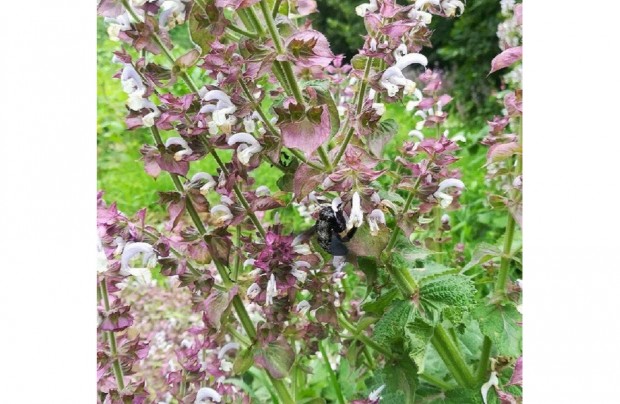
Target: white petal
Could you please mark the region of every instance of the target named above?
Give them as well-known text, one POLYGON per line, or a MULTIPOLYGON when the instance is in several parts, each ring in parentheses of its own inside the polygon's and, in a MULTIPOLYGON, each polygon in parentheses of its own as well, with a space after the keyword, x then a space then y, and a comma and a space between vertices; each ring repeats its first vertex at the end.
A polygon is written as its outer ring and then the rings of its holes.
POLYGON ((385 383, 378 388, 374 390, 369 394, 368 399, 371 401, 376 401, 380 398, 380 394, 383 390, 385 387, 385 383))
POLYGON ((310 305, 308 301, 304 300, 303 299, 296 307, 296 311, 303 315, 305 315, 310 308, 310 305))
POLYGON ((413 136, 417 137, 420 141, 424 140, 424 134, 419 130, 411 130, 408 134, 409 136, 413 136))
POLYGON ((337 197, 333 199, 331 205, 332 209, 334 212, 338 212, 342 204, 342 199, 339 197, 337 197))
POLYGON ((424 55, 417 53, 410 53, 403 56, 397 61, 395 66, 401 70, 410 65, 416 63, 425 66, 428 64, 428 60, 424 55))
POLYGON ((198 390, 194 404, 205 404, 211 402, 209 401, 220 403, 222 398, 222 397, 218 392, 211 388, 207 387, 204 387, 198 390))
POLYGON ((260 286, 258 284, 254 283, 247 289, 246 294, 249 299, 253 299, 260 294, 261 290, 260 286))
POLYGON ((142 242, 137 242, 133 243, 127 243, 124 248, 121 258, 121 274, 124 274, 126 276, 130 274, 130 269, 129 263, 131 259, 135 256, 139 254, 143 254, 143 263, 147 262, 155 255, 153 248, 150 244, 142 242))
POLYGON ((273 297, 277 296, 278 292, 277 291, 277 285, 275 279, 274 274, 272 273, 269 280, 267 285, 266 296, 266 305, 272 305, 273 303, 273 297))
POLYGON ((230 342, 226 344, 221 348, 220 349, 218 353, 218 359, 222 360, 228 351, 233 350, 237 350, 241 347, 238 343, 234 342, 230 342))
POLYGON ((464 184, 461 180, 453 178, 449 178, 451 179, 446 179, 442 181, 439 185, 437 192, 441 192, 447 188, 454 187, 461 189, 465 188, 464 184))
POLYGON ((482 397, 484 402, 484 404, 487 404, 487 398, 488 390, 493 386, 497 387, 499 384, 499 382, 496 371, 493 371, 488 381, 482 385, 481 390, 482 397))

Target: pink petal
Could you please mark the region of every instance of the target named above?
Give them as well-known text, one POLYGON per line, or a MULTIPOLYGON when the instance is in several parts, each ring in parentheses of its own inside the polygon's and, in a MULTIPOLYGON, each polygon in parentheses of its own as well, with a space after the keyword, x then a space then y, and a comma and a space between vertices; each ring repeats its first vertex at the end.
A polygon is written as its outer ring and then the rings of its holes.
POLYGON ((493 59, 491 64, 492 68, 489 74, 490 74, 500 69, 507 67, 511 65, 522 58, 522 46, 507 49, 498 55, 493 59))

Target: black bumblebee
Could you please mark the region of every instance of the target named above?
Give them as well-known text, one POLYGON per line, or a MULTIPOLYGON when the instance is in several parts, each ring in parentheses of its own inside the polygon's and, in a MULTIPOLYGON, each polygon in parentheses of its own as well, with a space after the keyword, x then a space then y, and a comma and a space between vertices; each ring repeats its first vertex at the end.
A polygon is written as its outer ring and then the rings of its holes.
POLYGON ((319 245, 327 252, 335 256, 346 256, 349 250, 344 243, 350 241, 357 231, 357 227, 353 227, 343 236, 340 234, 346 230, 346 221, 342 210, 341 209, 342 204, 335 209, 330 206, 321 208, 318 219, 312 230, 316 232, 319 245))

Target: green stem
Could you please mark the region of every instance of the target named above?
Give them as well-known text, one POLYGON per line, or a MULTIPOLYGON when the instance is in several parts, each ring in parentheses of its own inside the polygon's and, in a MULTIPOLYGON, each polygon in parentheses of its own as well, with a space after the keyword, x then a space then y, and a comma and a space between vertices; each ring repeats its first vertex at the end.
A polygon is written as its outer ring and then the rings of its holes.
POLYGON ((241 28, 231 24, 226 27, 227 28, 235 32, 245 36, 253 39, 257 39, 258 37, 257 33, 249 32, 241 28))
MULTIPOLYGON (((232 276, 231 277, 234 282, 237 280, 241 264, 241 258, 239 254, 239 251, 236 251, 233 266, 232 276)), ((241 226, 237 224, 236 229, 236 239, 235 246, 236 246, 238 250, 241 246, 241 240, 240 242, 241 234, 241 226)))
MULTIPOLYGON (((274 43, 278 55, 285 55, 285 51, 281 36, 278 31, 273 17, 266 0, 260 0, 259 4, 263 15, 267 24, 268 31, 274 43)), ((282 68, 298 105, 304 106, 304 99, 294 74, 291 63, 287 61, 281 61, 282 68)))
POLYGON ((420 374, 419 373, 419 378, 429 383, 434 385, 444 391, 450 390, 454 387, 448 383, 434 376, 429 375, 424 373, 420 374))
POLYGON ((399 267, 395 267, 388 263, 386 266, 386 270, 391 274, 392 279, 399 289, 405 298, 409 298, 415 294, 418 288, 415 280, 409 272, 407 268, 399 267))
MULTIPOLYGON (((105 331, 105 334, 108 340, 110 348, 111 357, 113 358, 112 363, 113 372, 115 376, 119 390, 123 390, 125 387, 123 378, 123 374, 122 367, 118 358, 118 353, 115 335, 112 331, 105 331)), ((110 306, 106 281, 104 278, 100 283, 100 293, 103 299, 104 307, 106 311, 110 311, 110 306)))
POLYGON ((293 90, 292 90, 290 85, 287 80, 282 65, 279 60, 274 60, 272 67, 272 70, 274 74, 278 80, 281 84, 285 91, 289 96, 293 95, 293 90))
MULTIPOLYGON (((364 75, 360 84, 356 108, 356 116, 361 112, 364 102, 365 94, 367 86, 368 76, 369 76, 372 64, 372 58, 368 57, 365 67, 364 71, 364 75)), ((332 164, 333 168, 337 166, 345 151, 347 146, 351 139, 355 128, 351 127, 348 132, 341 147, 338 152, 332 164)))
POLYGON ((394 358, 393 354, 388 350, 371 339, 361 332, 358 331, 355 326, 348 321, 343 315, 339 315, 339 320, 342 325, 352 334, 352 337, 360 341, 374 350, 382 354, 387 358, 394 358))
POLYGON ((481 350, 480 360, 477 371, 476 376, 476 380, 478 384, 482 384, 486 378, 489 361, 490 352, 492 343, 490 339, 485 336, 483 342, 481 350))
POLYGON ((333 170, 330 162, 326 152, 322 145, 321 145, 317 148, 317 152, 320 158, 326 169, 330 172, 333 170))
POLYGON ((459 385, 463 387, 470 388, 474 387, 476 382, 470 370, 464 360, 459 353, 457 348, 454 344, 450 337, 440 323, 436 327, 431 341, 433 345, 442 359, 448 369, 459 385))
POLYGON ((259 19, 258 16, 252 7, 249 7, 244 10, 247 10, 247 14, 252 23, 255 27, 255 29, 259 36, 261 36, 261 37, 265 35, 265 31, 262 24, 259 19))
POLYGON ((280 6, 282 2, 282 0, 276 0, 274 4, 274 6, 272 12, 272 17, 275 19, 279 11, 280 6))
POLYGON ((511 213, 508 211, 508 221, 504 238, 504 243, 502 255, 500 263, 500 267, 495 287, 495 293, 501 297, 505 297, 506 293, 506 285, 508 277, 509 265, 511 260, 510 255, 516 223, 511 213))
POLYGON ((323 345, 322 341, 318 341, 318 346, 323 358, 324 363, 329 375, 330 384, 335 391, 339 404, 343 404, 345 403, 343 395, 335 373, 331 366, 325 349, 323 345))

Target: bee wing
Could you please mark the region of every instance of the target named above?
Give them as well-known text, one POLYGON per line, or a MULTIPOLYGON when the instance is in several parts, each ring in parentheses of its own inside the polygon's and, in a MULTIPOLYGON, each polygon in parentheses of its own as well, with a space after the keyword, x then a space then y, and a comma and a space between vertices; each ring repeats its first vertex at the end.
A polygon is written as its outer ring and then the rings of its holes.
POLYGON ((330 249, 330 253, 334 256, 346 256, 348 252, 348 248, 346 246, 337 234, 333 233, 331 238, 330 249))

